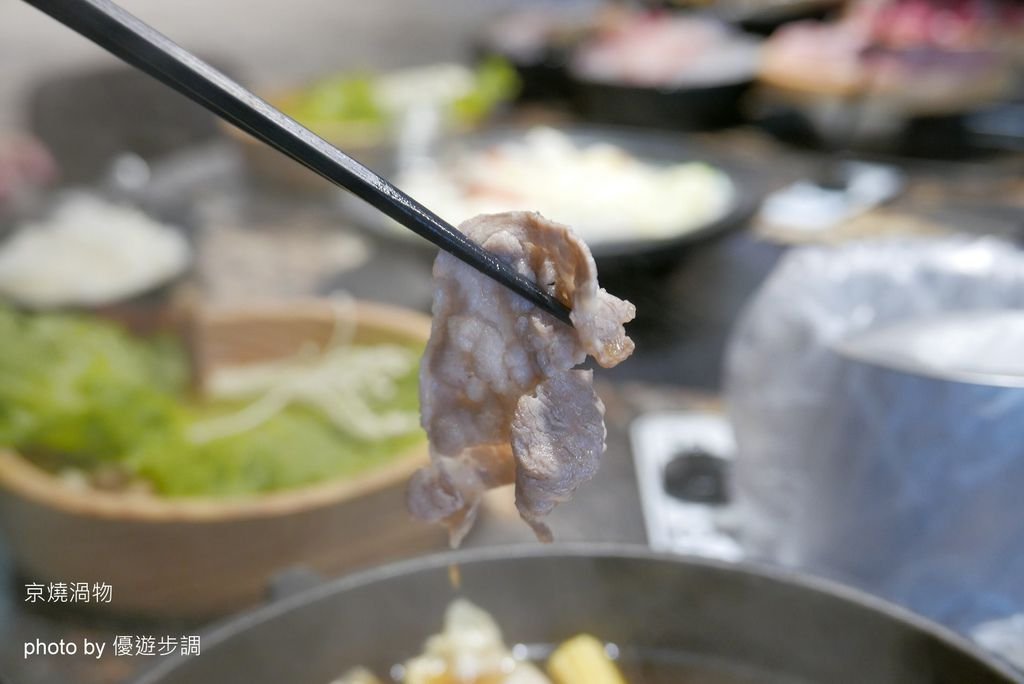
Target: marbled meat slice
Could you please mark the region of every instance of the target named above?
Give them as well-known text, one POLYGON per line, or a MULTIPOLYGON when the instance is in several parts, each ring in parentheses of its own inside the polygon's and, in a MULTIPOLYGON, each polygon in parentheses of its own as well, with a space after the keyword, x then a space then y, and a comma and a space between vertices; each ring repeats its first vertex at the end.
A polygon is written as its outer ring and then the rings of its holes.
POLYGON ((524 395, 517 404, 512 423, 512 449, 515 461, 516 505, 522 518, 531 525, 539 539, 550 542, 553 536, 542 520, 559 503, 569 500, 578 485, 591 479, 596 472, 605 446, 604 406, 594 391, 592 384, 592 371, 570 370, 552 376, 538 385, 533 395, 524 395))
POLYGON ((445 252, 435 260, 432 334, 424 355, 420 376, 421 422, 430 440, 431 464, 415 473, 408 488, 408 506, 415 518, 446 524, 456 545, 472 525, 481 495, 488 489, 515 482, 517 509, 541 539, 550 540, 550 532, 541 519, 595 473, 604 447, 603 406, 592 389, 592 373, 572 369, 591 355, 603 367, 612 367, 633 353, 633 345, 622 326, 635 315, 635 307, 598 287, 595 263, 586 245, 567 228, 528 211, 477 216, 459 226, 464 233, 571 307, 571 328, 445 252))

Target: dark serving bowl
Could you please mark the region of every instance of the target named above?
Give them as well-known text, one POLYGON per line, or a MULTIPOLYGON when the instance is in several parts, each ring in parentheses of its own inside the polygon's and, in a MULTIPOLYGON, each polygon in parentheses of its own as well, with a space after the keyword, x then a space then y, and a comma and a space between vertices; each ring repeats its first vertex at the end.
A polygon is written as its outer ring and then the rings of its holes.
POLYGON ((542 657, 553 644, 584 631, 620 647, 620 663, 634 684, 701 682, 705 684, 1003 684, 1024 682, 1024 678, 956 635, 879 600, 835 584, 778 570, 653 554, 639 547, 571 546, 488 549, 429 557, 375 569, 317 587, 218 626, 203 636, 200 657, 165 659, 135 684, 326 684, 351 667, 364 664, 382 674, 419 651, 426 636, 438 631, 446 604, 460 594, 489 611, 498 620, 508 644, 522 643, 542 657), (454 591, 448 575, 451 563, 459 565, 462 589, 454 591))
POLYGON ((728 21, 737 25, 748 33, 764 36, 769 36, 783 25, 799 21, 812 20, 822 21, 832 18, 841 10, 843 4, 842 0, 808 0, 804 1, 796 1, 744 12, 736 12, 722 17, 728 21))
POLYGON ((865 126, 858 126, 856 113, 847 124, 830 124, 797 103, 775 103, 762 109, 756 125, 783 142, 810 149, 831 152, 845 150, 870 154, 885 154, 929 160, 962 160, 981 159, 1003 152, 1012 152, 1021 148, 1021 136, 1002 132, 1024 118, 1012 110, 1014 105, 1002 103, 967 111, 936 116, 904 116, 892 115, 881 130, 867 130, 865 126))
MULTIPOLYGON (((667 30, 674 26, 697 32, 696 40, 705 42, 705 54, 693 64, 676 66, 689 76, 677 83, 648 83, 607 72, 607 64, 595 73, 592 50, 601 51, 604 37, 596 35, 578 45, 568 66, 573 101, 582 115, 595 122, 649 127, 673 130, 700 130, 721 128, 741 123, 746 119, 745 96, 756 80, 758 39, 726 26, 720 17, 709 10, 681 12, 670 17, 663 14, 624 16, 618 25, 628 32, 651 21, 667 30), (707 71, 708 65, 700 66, 701 60, 715 63, 719 68, 713 74, 707 71), (700 38, 700 31, 710 31, 714 38, 700 38)), ((612 37, 612 49, 625 50, 621 44, 616 48, 612 37)), ((638 68, 635 63, 627 71, 638 68)), ((682 41, 677 35, 673 40, 682 41)))
POLYGON ((745 120, 744 99, 754 82, 753 77, 735 82, 671 87, 654 87, 599 81, 570 72, 570 78, 573 102, 583 116, 589 120, 600 123, 640 126, 672 130, 701 130, 721 128, 739 124, 745 120))
MULTIPOLYGON (((788 0, 771 3, 735 1, 726 0, 715 3, 708 11, 712 14, 748 33, 766 37, 785 24, 805 20, 824 20, 834 16, 843 8, 844 0, 788 0)), ((661 9, 693 12, 695 3, 689 0, 646 0, 646 4, 661 9)))

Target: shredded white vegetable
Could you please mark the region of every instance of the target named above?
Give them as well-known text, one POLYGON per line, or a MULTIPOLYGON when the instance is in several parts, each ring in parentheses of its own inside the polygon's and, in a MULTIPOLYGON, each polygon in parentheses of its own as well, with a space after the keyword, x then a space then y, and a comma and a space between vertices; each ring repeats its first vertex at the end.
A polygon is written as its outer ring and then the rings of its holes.
POLYGON ((237 412, 203 421, 192 426, 189 436, 194 443, 203 443, 251 430, 268 420, 290 405, 304 405, 320 412, 340 430, 362 439, 371 440, 400 436, 416 429, 419 424, 418 412, 402 410, 379 410, 372 404, 387 401, 396 395, 399 381, 418 365, 419 355, 413 350, 397 344, 353 345, 355 316, 343 314, 354 305, 350 298, 335 295, 333 299, 338 312, 332 338, 322 350, 307 348, 293 358, 215 370, 207 380, 206 391, 209 398, 231 400, 256 397, 252 402, 237 412))

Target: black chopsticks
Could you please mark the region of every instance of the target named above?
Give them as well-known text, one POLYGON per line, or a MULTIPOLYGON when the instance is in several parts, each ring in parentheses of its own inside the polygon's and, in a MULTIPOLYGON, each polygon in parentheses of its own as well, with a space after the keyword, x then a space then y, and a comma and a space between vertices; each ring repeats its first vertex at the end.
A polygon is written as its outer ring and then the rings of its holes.
POLYGON ((130 64, 190 98, 210 111, 359 197, 399 223, 535 304, 560 320, 571 325, 567 307, 394 186, 143 22, 109 0, 24 0, 130 64))

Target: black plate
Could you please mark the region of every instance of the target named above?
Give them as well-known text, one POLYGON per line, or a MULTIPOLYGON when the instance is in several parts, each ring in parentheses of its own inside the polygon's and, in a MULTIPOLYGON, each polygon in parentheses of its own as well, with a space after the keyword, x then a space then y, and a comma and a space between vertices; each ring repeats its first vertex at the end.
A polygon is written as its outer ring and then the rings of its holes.
POLYGON ((1021 684, 1024 679, 954 634, 881 601, 841 586, 780 570, 654 554, 637 547, 581 545, 533 546, 439 555, 375 569, 320 586, 228 622, 203 635, 200 657, 166 659, 135 684, 326 684, 352 666, 365 665, 386 676, 390 666, 418 653, 426 637, 439 629, 445 605, 461 594, 492 613, 501 627, 507 643, 534 645, 541 656, 548 647, 583 631, 619 646, 622 664, 636 684, 677 684, 688 681, 726 684, 1021 684), (452 590, 448 567, 459 563, 462 590, 452 590))

